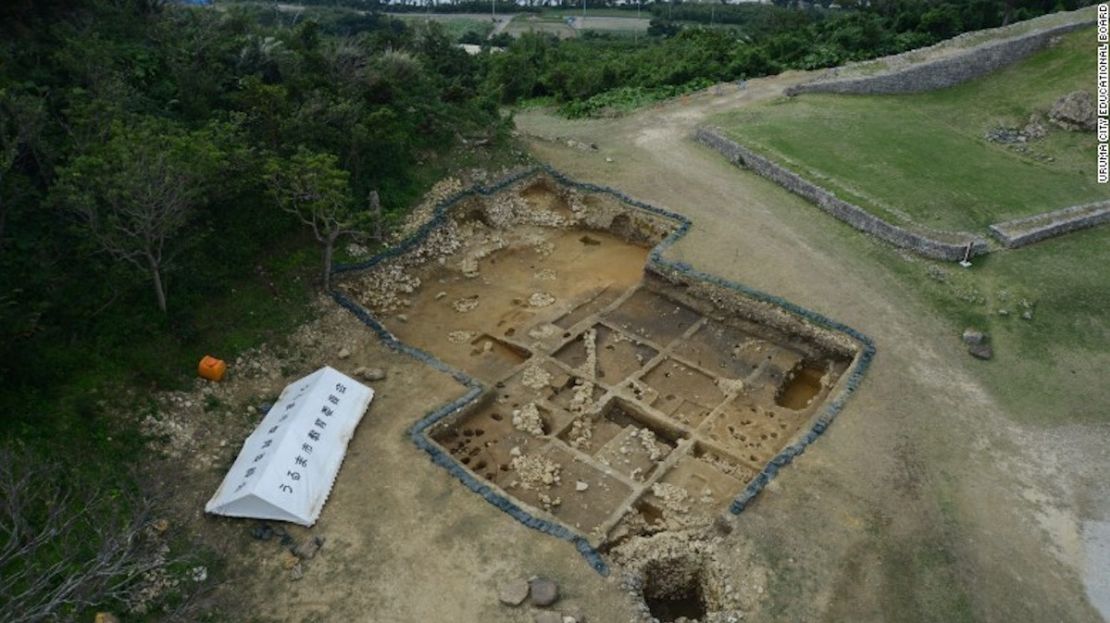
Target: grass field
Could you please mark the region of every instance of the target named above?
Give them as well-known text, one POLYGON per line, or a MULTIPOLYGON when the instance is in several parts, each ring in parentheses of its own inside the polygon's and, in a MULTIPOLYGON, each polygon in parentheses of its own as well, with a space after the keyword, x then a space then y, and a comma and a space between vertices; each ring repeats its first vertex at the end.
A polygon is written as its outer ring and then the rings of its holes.
POLYGON ((646 33, 650 20, 646 18, 637 19, 634 12, 614 10, 588 10, 585 20, 581 20, 581 12, 568 9, 546 10, 540 14, 517 14, 504 31, 515 37, 526 32, 544 32, 557 35, 561 38, 577 37, 580 31, 589 31, 621 35, 633 35, 646 33))
POLYGON ((512 36, 517 37, 524 33, 532 32, 553 34, 561 38, 572 38, 577 36, 577 31, 569 25, 560 17, 555 15, 541 16, 522 14, 514 17, 504 31, 512 36))
POLYGON ((937 229, 980 231, 991 223, 1110 197, 1110 190, 1096 184, 1094 173, 1095 135, 1063 131, 1045 122, 1047 137, 1030 143, 1026 153, 985 140, 984 134, 993 127, 1023 127, 1033 113, 1045 113, 1060 96, 1079 89, 1094 90, 1093 29, 1070 34, 1060 44, 986 78, 936 92, 893 96, 864 96, 813 94, 778 100, 718 117, 713 121, 734 138, 882 217, 937 229))
POLYGON ((625 34, 646 33, 651 21, 645 18, 639 19, 628 15, 616 17, 608 16, 601 16, 588 13, 585 20, 577 22, 580 29, 618 34, 625 34))
POLYGON ((1110 273, 1105 268, 1110 262, 1110 228, 1098 227, 1049 240, 1018 250, 1004 250, 976 259, 971 269, 915 258, 893 258, 898 253, 879 241, 860 239, 865 252, 927 301, 955 336, 967 326, 987 330, 995 347, 995 362, 975 367, 977 372, 1017 420, 1040 425, 1074 422, 1106 422, 1110 387, 1103 379, 1110 363, 1110 326, 1106 311, 1110 306, 1110 273))
POLYGON ((393 16, 412 25, 418 25, 430 20, 441 23, 451 38, 457 40, 468 32, 474 32, 484 38, 490 34, 494 27, 492 19, 489 15, 469 14, 393 14, 393 16))

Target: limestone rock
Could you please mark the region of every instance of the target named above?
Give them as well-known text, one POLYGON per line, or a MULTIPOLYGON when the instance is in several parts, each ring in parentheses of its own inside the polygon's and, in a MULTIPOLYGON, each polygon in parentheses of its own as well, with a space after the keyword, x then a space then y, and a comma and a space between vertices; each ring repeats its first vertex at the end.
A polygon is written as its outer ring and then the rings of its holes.
POLYGON ((982 344, 986 341, 987 335, 983 332, 972 328, 968 328, 963 331, 962 338, 963 342, 968 345, 975 345, 982 344))
POLYGON ((1053 105, 1049 113, 1049 119, 1058 126, 1064 129, 1072 131, 1094 131, 1096 127, 1095 98, 1091 93, 1084 91, 1076 91, 1061 98, 1053 105))
POLYGON ((455 301, 452 306, 458 313, 467 313, 478 307, 478 296, 472 296, 470 297, 462 298, 455 301))
POLYGON ((530 589, 529 583, 523 579, 515 579, 503 584, 499 589, 498 596, 499 601, 503 604, 511 606, 519 606, 528 598, 530 589))
POLYGON ((1039 115, 1035 114, 1030 117, 1029 121, 1022 131, 1030 140, 1037 140, 1045 137, 1047 133, 1047 129, 1045 128, 1039 115))
POLYGON ((354 372, 355 376, 367 381, 379 381, 387 378, 387 374, 385 370, 381 368, 373 368, 359 367, 354 372))
POLYGON ((351 354, 350 350, 346 348, 341 348, 337 355, 339 359, 344 359, 349 358, 351 354))
POLYGON ((557 583, 550 579, 541 577, 535 577, 529 583, 530 587, 531 601, 533 605, 541 607, 546 607, 555 603, 558 599, 559 595, 559 591, 557 583))
POLYGON ((991 346, 986 344, 973 344, 968 346, 968 352, 975 358, 983 360, 990 360, 993 356, 993 350, 991 346))
POLYGON ((530 296, 528 301, 530 306, 536 308, 546 307, 552 305, 556 299, 550 293, 544 292, 535 292, 530 296))

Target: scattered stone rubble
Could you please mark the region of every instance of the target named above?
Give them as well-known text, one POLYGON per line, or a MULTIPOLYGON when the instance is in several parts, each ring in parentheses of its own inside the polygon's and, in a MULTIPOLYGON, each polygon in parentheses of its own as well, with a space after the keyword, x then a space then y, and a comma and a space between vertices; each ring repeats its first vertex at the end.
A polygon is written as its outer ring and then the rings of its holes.
POLYGON ((535 390, 541 390, 549 387, 552 379, 551 374, 541 366, 537 365, 532 365, 525 368, 522 374, 521 382, 524 387, 535 390))
POLYGON ((561 465, 545 457, 532 455, 518 454, 511 460, 511 467, 516 474, 517 478, 511 485, 520 487, 526 490, 535 490, 549 488, 560 483, 561 465))
POLYGON ((513 410, 512 415, 512 425, 518 430, 538 437, 544 435, 543 425, 543 421, 537 406, 533 402, 529 402, 518 409, 513 410))

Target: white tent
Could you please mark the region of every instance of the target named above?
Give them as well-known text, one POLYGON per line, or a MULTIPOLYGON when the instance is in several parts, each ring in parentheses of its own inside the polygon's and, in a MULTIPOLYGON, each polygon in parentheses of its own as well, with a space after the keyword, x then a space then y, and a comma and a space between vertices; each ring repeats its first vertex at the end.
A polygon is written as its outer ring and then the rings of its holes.
POLYGON ((330 492, 350 439, 373 398, 374 391, 328 366, 286 386, 275 404, 244 443, 239 455, 217 491, 205 507, 206 512, 229 516, 281 520, 309 526, 315 523, 330 492))

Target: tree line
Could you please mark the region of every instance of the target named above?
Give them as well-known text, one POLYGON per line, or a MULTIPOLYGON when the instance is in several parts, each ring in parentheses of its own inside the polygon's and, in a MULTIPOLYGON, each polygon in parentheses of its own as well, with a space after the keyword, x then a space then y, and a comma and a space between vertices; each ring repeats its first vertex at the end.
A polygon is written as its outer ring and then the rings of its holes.
POLYGON ((722 5, 711 3, 651 3, 649 10, 652 17, 647 38, 585 32, 582 37, 562 40, 546 35, 526 35, 508 45, 506 53, 490 56, 486 86, 507 103, 543 97, 561 105, 565 115, 574 116, 601 114, 702 88, 710 84, 774 74, 787 69, 816 69, 898 53, 932 44, 962 32, 999 26, 1012 21, 1088 4, 1088 0, 971 0, 967 1, 877 0, 853 8, 827 9, 813 3, 796 9, 797 3, 722 5))

